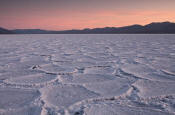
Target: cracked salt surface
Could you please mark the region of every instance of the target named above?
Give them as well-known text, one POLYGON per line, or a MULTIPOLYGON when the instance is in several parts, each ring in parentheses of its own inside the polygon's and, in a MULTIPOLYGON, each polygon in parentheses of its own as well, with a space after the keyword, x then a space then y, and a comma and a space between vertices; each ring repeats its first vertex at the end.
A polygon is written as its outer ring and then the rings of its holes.
POLYGON ((175 35, 1 35, 0 38, 0 115, 82 115, 175 115, 175 51, 174 47, 175 41, 175 35))

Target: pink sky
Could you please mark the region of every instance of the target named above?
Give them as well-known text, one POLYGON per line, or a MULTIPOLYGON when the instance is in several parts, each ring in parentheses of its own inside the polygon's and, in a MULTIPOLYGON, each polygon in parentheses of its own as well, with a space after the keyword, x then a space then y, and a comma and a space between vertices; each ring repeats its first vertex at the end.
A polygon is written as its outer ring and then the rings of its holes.
POLYGON ((175 22, 175 10, 174 6, 175 4, 175 0, 156 0, 153 2, 150 0, 121 0, 93 0, 95 1, 89 0, 85 0, 82 2, 79 0, 72 0, 65 2, 62 0, 52 0, 53 3, 50 3, 49 0, 38 0, 37 3, 32 0, 27 3, 21 0, 7 0, 3 2, 0 1, 0 27, 11 29, 30 28, 30 29, 35 28, 54 30, 78 29, 88 28, 107 27, 105 26, 112 27, 116 27, 129 25, 136 24, 143 24, 141 25, 147 24, 151 22, 155 22, 170 21, 175 22))

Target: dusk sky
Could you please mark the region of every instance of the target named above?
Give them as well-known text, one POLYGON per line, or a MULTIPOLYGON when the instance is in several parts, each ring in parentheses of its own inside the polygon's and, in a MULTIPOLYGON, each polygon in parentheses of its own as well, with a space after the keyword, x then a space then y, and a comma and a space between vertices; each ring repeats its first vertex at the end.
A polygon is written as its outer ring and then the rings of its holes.
POLYGON ((11 29, 19 29, 26 28, 32 29, 36 28, 52 30, 80 29, 86 28, 107 27, 116 27, 129 25, 136 24, 143 24, 141 25, 147 24, 151 22, 155 22, 170 21, 175 22, 175 0, 0 0, 0 27, 11 29))

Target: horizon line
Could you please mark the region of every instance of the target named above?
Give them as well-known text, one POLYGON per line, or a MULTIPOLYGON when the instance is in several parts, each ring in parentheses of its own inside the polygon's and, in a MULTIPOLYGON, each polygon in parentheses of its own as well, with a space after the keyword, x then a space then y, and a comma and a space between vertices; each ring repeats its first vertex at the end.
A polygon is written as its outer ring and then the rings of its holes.
POLYGON ((12 30, 38 30, 53 31, 63 31, 76 30, 80 30, 91 29, 106 28, 118 28, 131 26, 136 25, 144 26, 154 23, 175 23, 174 21, 160 21, 162 22, 158 21, 153 21, 155 22, 151 22, 146 24, 133 24, 122 26, 117 26, 119 27, 115 26, 107 26, 101 27, 89 28, 75 29, 67 29, 63 30, 65 29, 61 30, 56 30, 52 29, 54 30, 48 29, 34 28, 22 28, 10 29, 0 26, 0 28, 6 29, 11 31, 12 30))

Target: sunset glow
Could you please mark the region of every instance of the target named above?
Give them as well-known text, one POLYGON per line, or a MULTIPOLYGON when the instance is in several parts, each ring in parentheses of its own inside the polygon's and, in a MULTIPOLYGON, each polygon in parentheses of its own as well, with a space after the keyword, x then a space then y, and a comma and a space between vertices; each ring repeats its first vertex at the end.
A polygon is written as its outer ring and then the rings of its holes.
POLYGON ((116 27, 129 25, 136 24, 141 24, 143 25, 152 22, 170 21, 175 22, 175 7, 174 9, 175 1, 173 0, 154 0, 156 1, 148 0, 68 0, 27 0, 5 0, 0 2, 0 26, 10 29, 23 28, 36 28, 52 30, 80 29, 87 28, 110 27, 116 27))

